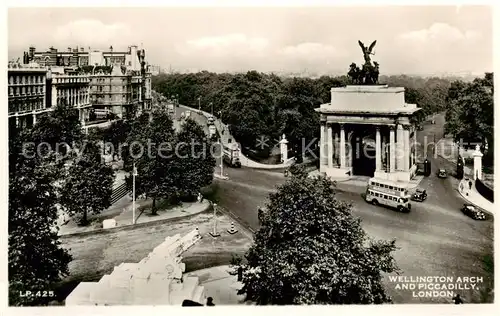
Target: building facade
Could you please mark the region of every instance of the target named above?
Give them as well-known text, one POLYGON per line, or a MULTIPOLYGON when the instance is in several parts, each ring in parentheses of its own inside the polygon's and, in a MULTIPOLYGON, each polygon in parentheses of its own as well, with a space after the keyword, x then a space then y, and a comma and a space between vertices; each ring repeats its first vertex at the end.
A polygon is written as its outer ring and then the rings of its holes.
POLYGON ((90 101, 90 76, 84 75, 61 73, 55 73, 50 70, 48 72, 48 85, 50 86, 51 94, 50 99, 52 107, 53 108, 60 104, 65 104, 78 110, 80 121, 83 127, 88 123, 90 112, 92 105, 90 101))
POLYGON ((90 75, 90 102, 94 111, 93 116, 95 120, 110 113, 117 118, 124 118, 139 108, 141 100, 142 77, 136 72, 127 72, 117 63, 112 69, 110 73, 95 73, 90 75))
POLYGON ((47 70, 43 67, 34 64, 24 65, 16 63, 9 63, 8 68, 8 110, 9 126, 13 127, 24 128, 33 126, 36 122, 37 118, 52 109, 51 104, 47 102, 46 92, 47 88, 47 70))
POLYGON ((355 175, 363 175, 396 182, 408 182, 415 176, 417 168, 417 156, 416 129, 412 121, 413 114, 420 109, 414 104, 407 104, 404 100, 404 88, 392 87, 385 85, 374 85, 370 86, 350 86, 339 88, 331 88, 331 102, 320 106, 316 111, 320 113, 320 172, 335 179, 345 179, 355 175))
POLYGON ((151 92, 151 70, 145 59, 145 50, 133 45, 128 47, 128 51, 114 51, 112 46, 106 51, 94 50, 79 48, 69 48, 65 51, 60 51, 52 47, 46 52, 37 52, 35 47, 30 47, 28 52, 24 53, 24 63, 36 62, 43 66, 73 68, 79 72, 90 76, 91 94, 91 102, 98 116, 106 108, 111 112, 121 117, 133 105, 138 112, 150 110, 152 101, 151 92), (95 68, 104 67, 113 68, 111 75, 108 71, 95 71, 95 68), (121 74, 117 71, 124 68, 121 74))

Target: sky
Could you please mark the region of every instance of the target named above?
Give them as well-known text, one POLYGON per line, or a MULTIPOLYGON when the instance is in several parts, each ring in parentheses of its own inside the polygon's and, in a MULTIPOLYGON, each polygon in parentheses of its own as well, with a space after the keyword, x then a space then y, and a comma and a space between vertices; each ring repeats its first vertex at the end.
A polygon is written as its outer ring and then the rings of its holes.
POLYGON ((493 51, 492 8, 487 6, 365 6, 269 8, 90 8, 9 8, 8 13, 8 45, 9 59, 20 57, 32 44, 41 52, 53 46, 61 50, 76 46, 94 49, 107 49, 111 44, 115 50, 124 50, 130 45, 143 46, 148 62, 167 70, 186 71, 208 70, 218 72, 239 72, 253 69, 264 72, 303 72, 323 74, 344 74, 352 62, 362 65, 363 59, 358 39, 368 45, 377 40, 372 60, 379 62, 381 74, 414 74, 429 75, 470 73, 479 75, 487 71, 493 71, 493 51))

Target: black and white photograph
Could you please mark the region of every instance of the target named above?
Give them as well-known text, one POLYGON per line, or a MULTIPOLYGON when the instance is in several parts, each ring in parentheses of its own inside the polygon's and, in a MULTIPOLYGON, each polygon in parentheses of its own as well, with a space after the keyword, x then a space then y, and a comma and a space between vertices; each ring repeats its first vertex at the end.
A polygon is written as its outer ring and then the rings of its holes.
POLYGON ((135 7, 9 7, 7 11, 6 76, 8 165, 8 219, 5 251, 9 308, 34 307, 64 311, 63 307, 146 306, 216 306, 365 305, 461 305, 494 303, 494 213, 494 133, 493 6, 483 5, 418 5, 229 6, 145 6, 135 7))

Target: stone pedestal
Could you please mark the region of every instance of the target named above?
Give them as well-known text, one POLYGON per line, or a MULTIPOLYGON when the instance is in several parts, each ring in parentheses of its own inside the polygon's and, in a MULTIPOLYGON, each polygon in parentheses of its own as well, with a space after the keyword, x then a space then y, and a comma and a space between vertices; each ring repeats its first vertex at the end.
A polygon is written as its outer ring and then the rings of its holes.
MULTIPOLYGON (((284 163, 288 161, 288 142, 286 139, 285 134, 283 134, 282 138, 279 143, 280 144, 281 162, 284 163)), ((296 154, 300 154, 302 153, 298 153, 296 154)))
POLYGON ((478 145, 476 145, 476 147, 475 151, 472 155, 472 156, 474 160, 474 165, 473 169, 474 175, 473 174, 474 180, 478 179, 481 180, 482 178, 482 157, 483 155, 480 150, 480 146, 478 145))

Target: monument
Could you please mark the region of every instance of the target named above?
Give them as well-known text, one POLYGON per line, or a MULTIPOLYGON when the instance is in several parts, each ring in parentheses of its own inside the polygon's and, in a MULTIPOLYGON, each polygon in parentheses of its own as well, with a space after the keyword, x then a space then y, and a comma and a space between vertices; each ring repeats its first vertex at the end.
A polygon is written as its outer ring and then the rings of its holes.
POLYGON ((408 182, 416 175, 417 168, 416 141, 416 128, 412 123, 411 118, 419 109, 416 104, 409 104, 405 102, 403 87, 389 87, 388 85, 378 84, 379 64, 370 60, 374 54, 375 40, 368 48, 359 40, 365 63, 361 68, 352 62, 348 74, 352 85, 331 89, 331 103, 322 104, 316 111, 320 113, 320 171, 333 179, 347 179, 356 175, 363 175, 389 181, 408 182))
POLYGON ((206 299, 205 287, 200 285, 198 277, 184 275, 185 265, 182 261, 181 254, 197 242, 201 237, 197 228, 182 237, 178 235, 166 237, 164 242, 158 246, 146 257, 138 263, 122 263, 114 268, 112 272, 103 276, 98 282, 81 282, 69 295, 65 301, 65 306, 95 305, 100 306, 123 305, 181 305, 184 300, 188 300, 204 304, 206 299))
POLYGON ((473 176, 474 180, 478 180, 476 179, 482 180, 482 160, 483 154, 482 154, 480 149, 480 145, 476 145, 476 147, 474 152, 472 155, 474 164, 473 167, 474 172, 473 176))

